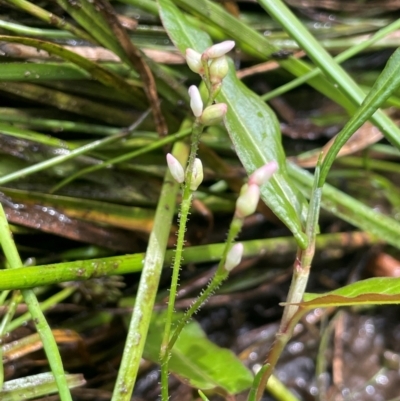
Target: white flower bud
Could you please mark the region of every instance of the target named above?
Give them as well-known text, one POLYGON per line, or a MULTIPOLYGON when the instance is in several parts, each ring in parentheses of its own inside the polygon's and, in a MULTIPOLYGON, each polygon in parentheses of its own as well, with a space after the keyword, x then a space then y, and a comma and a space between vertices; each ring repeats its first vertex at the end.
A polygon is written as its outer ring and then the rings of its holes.
POLYGON ((182 183, 184 180, 184 170, 181 164, 180 163, 172 154, 168 153, 166 157, 168 167, 173 177, 178 183, 182 183))
POLYGON ((217 84, 221 82, 224 77, 228 74, 229 69, 229 65, 226 56, 224 56, 217 58, 212 60, 212 61, 209 67, 210 76, 210 80, 212 84, 217 84))
POLYGON ((214 45, 210 47, 204 51, 202 57, 206 58, 204 59, 217 58, 223 56, 231 50, 232 50, 235 45, 235 42, 231 40, 228 40, 214 45))
POLYGON ((256 170, 250 175, 248 183, 250 185, 254 184, 260 186, 261 186, 267 182, 273 175, 277 170, 278 169, 278 165, 276 161, 272 161, 268 163, 267 163, 261 167, 256 170))
POLYGON ((228 272, 232 271, 236 266, 238 266, 241 261, 243 254, 243 244, 241 243, 236 243, 229 251, 227 255, 224 267, 228 272))
POLYGON ((190 69, 194 72, 200 74, 202 74, 204 69, 201 60, 201 54, 190 48, 187 48, 185 53, 186 55, 186 61, 190 69))
POLYGON ((193 86, 190 86, 188 92, 189 92, 190 100, 190 106, 195 117, 199 117, 202 115, 203 111, 203 104, 200 93, 198 89, 195 85, 191 85, 193 86))
POLYGON ((203 179, 203 168, 201 160, 197 157, 194 162, 193 170, 191 180, 190 187, 191 191, 196 191, 200 184, 202 183, 203 179))
POLYGON ((208 125, 212 125, 220 123, 225 115, 227 111, 227 105, 224 103, 217 103, 219 104, 212 105, 207 107, 203 112, 200 119, 203 124, 208 125))
POLYGON ((237 217, 242 218, 249 216, 254 213, 257 207, 260 197, 260 189, 258 185, 253 184, 249 185, 245 184, 242 188, 239 196, 236 203, 236 213, 237 217))

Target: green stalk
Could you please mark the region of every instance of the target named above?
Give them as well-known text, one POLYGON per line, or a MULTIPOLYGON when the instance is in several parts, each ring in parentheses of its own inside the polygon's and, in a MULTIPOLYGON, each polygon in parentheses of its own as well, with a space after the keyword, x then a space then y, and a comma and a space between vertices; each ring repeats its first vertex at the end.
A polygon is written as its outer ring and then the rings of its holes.
POLYGON ((204 127, 197 118, 193 126, 190 153, 185 176, 185 181, 180 212, 179 225, 175 255, 173 264, 170 291, 166 316, 166 320, 160 353, 161 367, 161 388, 163 401, 168 401, 168 362, 169 358, 168 345, 170 338, 171 329, 173 318, 181 262, 182 258, 187 222, 192 200, 192 191, 190 188, 194 163, 197 153, 200 137, 204 127))
MULTIPOLYGON (((113 394, 112 401, 126 401, 130 400, 143 352, 159 282, 159 280, 164 262, 165 252, 172 220, 174 213, 176 198, 179 188, 179 186, 172 177, 168 169, 161 192, 155 218, 154 226, 150 237, 136 299, 122 360, 113 394)), ((180 142, 174 146, 173 153, 181 162, 185 163, 187 158, 187 153, 185 147, 180 142)))
MULTIPOLYGON (((21 292, 40 337, 58 388, 61 401, 73 401, 69 389, 58 348, 50 327, 49 326, 41 309, 33 290, 27 289, 23 289, 21 292)), ((23 265, 12 237, 2 205, 0 205, 0 239, 3 250, 9 265, 13 269, 19 268, 23 265)))
POLYGON ((268 355, 265 364, 269 366, 263 373, 257 389, 256 400, 260 400, 268 381, 274 370, 280 356, 284 348, 292 336, 294 328, 297 322, 296 316, 298 316, 299 308, 298 304, 302 301, 308 280, 311 267, 311 263, 315 252, 316 236, 318 229, 318 222, 322 192, 322 188, 317 188, 319 177, 319 165, 315 174, 313 189, 310 201, 309 209, 306 228, 306 233, 308 241, 308 247, 304 250, 298 249, 298 254, 294 263, 294 269, 292 279, 279 329, 276 335, 276 339, 268 355))
POLYGON ((241 230, 243 223, 243 219, 235 217, 232 220, 225 245, 219 265, 211 281, 205 290, 201 291, 201 293, 185 313, 178 323, 168 344, 167 352, 170 353, 182 330, 192 317, 215 291, 221 284, 221 283, 227 279, 229 273, 225 268, 226 257, 235 239, 241 230))
MULTIPOLYGON (((17 308, 18 304, 21 302, 22 296, 19 290, 13 291, 13 293, 10 301, 8 305, 8 309, 1 322, 0 329, 0 339, 2 339, 5 334, 9 324, 13 317, 17 308)), ((0 363, 0 389, 2 388, 4 381, 4 368, 3 363, 0 363)), ((1 346, 0 348, 0 355, 1 361, 3 358, 3 351, 1 346)), ((10 293, 8 291, 4 291, 2 295, 10 293)))
MULTIPOLYGON (((12 270, 0 270, 0 290, 9 290, 42 286, 77 280, 82 280, 111 275, 123 275, 142 271, 145 254, 141 253, 129 255, 108 257, 78 261, 19 268, 18 271, 12 270)), ((317 249, 335 249, 340 250, 344 248, 348 250, 382 242, 377 236, 359 231, 351 233, 336 233, 319 235, 316 240, 317 249)), ((260 256, 266 257, 274 255, 285 255, 296 252, 296 243, 292 236, 269 239, 242 241, 244 248, 243 257, 260 256)), ((224 244, 205 245, 185 248, 185 263, 218 262, 224 249, 224 244)), ((174 250, 167 250, 165 257, 164 266, 170 265, 174 258, 174 250)), ((301 179, 301 175, 294 175, 299 177, 299 183, 307 187, 308 182, 301 179)), ((340 196, 340 192, 333 195, 340 196)))
POLYGON ((53 30, 28 27, 24 25, 13 23, 8 21, 0 20, 0 28, 10 31, 19 35, 38 36, 42 37, 47 37, 51 39, 70 39, 75 37, 70 32, 58 30, 53 30))

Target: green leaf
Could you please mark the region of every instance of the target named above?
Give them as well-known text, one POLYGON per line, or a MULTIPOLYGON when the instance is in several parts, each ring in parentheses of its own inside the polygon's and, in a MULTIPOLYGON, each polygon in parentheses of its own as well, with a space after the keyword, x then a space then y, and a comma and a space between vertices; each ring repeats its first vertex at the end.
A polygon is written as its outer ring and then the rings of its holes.
MULTIPOLYGON (((306 245, 306 237, 302 229, 307 206, 304 198, 300 193, 295 191, 286 170, 285 155, 281 143, 281 138, 277 120, 271 109, 256 95, 242 84, 236 77, 232 67, 229 74, 224 80, 219 100, 228 104, 228 112, 225 123, 237 153, 249 175, 256 169, 269 161, 276 160, 279 165, 279 171, 273 179, 262 188, 262 197, 265 202, 292 232, 298 243, 303 249, 306 245)), ((212 44, 208 35, 189 24, 184 16, 170 0, 159 0, 160 14, 163 24, 171 39, 182 53, 189 47, 201 52, 212 44)))
POLYGON ((384 69, 359 108, 341 131, 325 156, 321 169, 321 176, 319 181, 320 187, 324 183, 330 168, 340 150, 354 132, 375 113, 378 108, 383 104, 400 85, 400 49, 397 49, 389 59, 384 69))
MULTIPOLYGON (((197 322, 192 321, 184 328, 171 353, 171 358, 169 362, 169 367, 172 372, 183 379, 187 380, 191 386, 202 390, 221 389, 225 391, 229 394, 236 394, 247 389, 251 386, 253 379, 252 374, 230 350, 221 348, 209 341, 197 322)), ((154 314, 151 323, 143 356, 155 362, 159 362, 159 355, 164 324, 164 318, 165 314, 154 314)), ((181 318, 184 314, 175 314, 177 319, 181 318)))
POLYGON ((400 304, 400 278, 392 278, 385 277, 381 278, 373 278, 360 281, 343 287, 334 291, 323 294, 313 294, 307 293, 304 297, 304 301, 300 304, 303 308, 310 309, 318 307, 343 306, 357 305, 396 304, 400 304))
POLYGON ((278 122, 276 116, 271 110, 255 93, 250 90, 237 78, 232 64, 228 76, 224 78, 222 89, 218 99, 228 105, 228 110, 225 121, 226 126, 229 133, 237 154, 248 174, 270 161, 275 160, 279 163, 279 170, 266 185, 262 187, 261 195, 263 200, 286 225, 292 232, 301 247, 306 247, 306 237, 302 229, 306 217, 307 205, 305 199, 295 188, 287 172, 285 154, 281 142, 281 136, 278 122))

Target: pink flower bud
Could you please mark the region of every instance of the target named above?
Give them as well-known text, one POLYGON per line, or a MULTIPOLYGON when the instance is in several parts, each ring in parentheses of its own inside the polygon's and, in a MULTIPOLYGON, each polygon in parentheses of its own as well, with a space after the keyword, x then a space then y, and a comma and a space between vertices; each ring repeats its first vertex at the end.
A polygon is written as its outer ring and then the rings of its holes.
POLYGON ((205 50, 202 55, 205 59, 216 58, 223 56, 231 50, 232 50, 235 45, 235 42, 231 40, 228 40, 214 45, 205 50))
POLYGON ((254 213, 257 207, 260 197, 260 189, 258 185, 253 184, 249 185, 245 184, 242 188, 241 192, 237 200, 236 205, 236 217, 243 218, 249 216, 254 213))
POLYGON ((181 164, 180 163, 172 154, 168 153, 166 157, 169 170, 174 179, 179 183, 182 183, 184 180, 184 170, 181 164))
POLYGON ((196 191, 200 184, 202 183, 203 179, 203 168, 201 160, 197 157, 194 162, 193 170, 190 184, 190 188, 192 191, 196 191))
POLYGON ((187 48, 185 53, 186 55, 186 61, 189 67, 192 71, 196 73, 201 74, 203 73, 203 68, 201 60, 201 54, 190 48, 187 48))
POLYGON ((207 107, 203 112, 200 119, 203 124, 208 125, 212 125, 220 123, 225 115, 227 111, 227 105, 224 103, 217 103, 219 104, 212 105, 207 107))
POLYGON ((227 74, 229 70, 229 65, 226 57, 224 56, 217 58, 212 60, 212 61, 209 67, 210 76, 210 80, 212 84, 216 84, 221 82, 222 80, 227 74))
POLYGON ((224 267, 228 272, 232 271, 241 261, 243 254, 243 244, 241 243, 236 243, 229 251, 227 255, 224 267))
POLYGON ((263 166, 259 168, 252 173, 249 178, 248 184, 250 185, 254 184, 260 186, 261 186, 267 182, 277 170, 278 169, 278 165, 276 161, 272 161, 268 163, 267 163, 263 166))
POLYGON ((190 86, 188 92, 189 92, 190 100, 190 106, 195 117, 199 117, 202 115, 203 111, 203 104, 200 93, 198 89, 195 85, 191 85, 193 86, 190 86))

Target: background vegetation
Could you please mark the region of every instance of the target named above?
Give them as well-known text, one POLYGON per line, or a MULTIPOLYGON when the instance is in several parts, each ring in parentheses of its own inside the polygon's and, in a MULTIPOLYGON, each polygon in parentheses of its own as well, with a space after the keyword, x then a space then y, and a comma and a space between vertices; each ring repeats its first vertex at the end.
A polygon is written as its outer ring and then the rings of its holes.
POLYGON ((159 397, 159 355, 177 226, 178 184, 173 184, 166 170, 165 153, 170 150, 183 164, 188 156, 192 119, 187 88, 200 80, 186 65, 182 55, 188 46, 200 52, 213 43, 228 39, 236 40, 230 71, 217 101, 229 104, 225 125, 210 126, 202 136, 199 153, 205 169, 205 180, 196 193, 189 222, 176 308, 177 320, 209 280, 222 253, 223 245, 240 187, 254 169, 273 159, 279 163, 279 172, 263 190, 257 213, 246 220, 240 239, 244 246, 244 260, 185 329, 173 350, 169 366, 171 399, 197 400, 199 388, 211 399, 246 399, 256 373, 263 364, 278 329, 296 255, 315 244, 306 227, 310 200, 315 194, 314 171, 322 148, 327 156, 321 168, 322 197, 315 256, 300 319, 267 386, 263 400, 395 400, 399 393, 398 306, 376 306, 399 303, 399 158, 400 132, 397 126, 399 56, 396 52, 381 75, 383 68, 399 43, 398 1, 295 1, 223 2, 179 0, 140 1, 74 0, 40 1, 0 0, 0 200, 4 210, 0 214, 0 239, 4 254, 0 276, 2 319, 2 400, 131 400, 150 400, 159 397))

